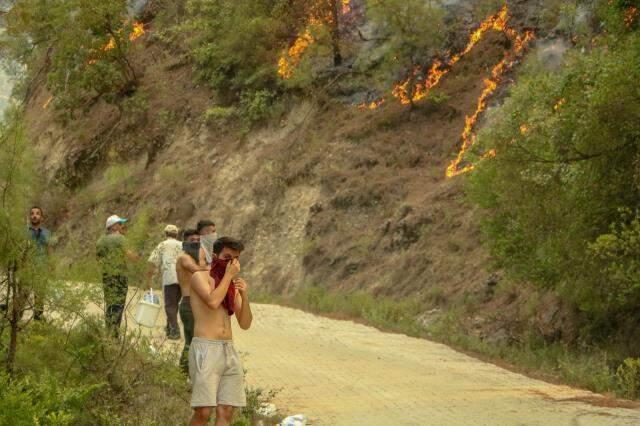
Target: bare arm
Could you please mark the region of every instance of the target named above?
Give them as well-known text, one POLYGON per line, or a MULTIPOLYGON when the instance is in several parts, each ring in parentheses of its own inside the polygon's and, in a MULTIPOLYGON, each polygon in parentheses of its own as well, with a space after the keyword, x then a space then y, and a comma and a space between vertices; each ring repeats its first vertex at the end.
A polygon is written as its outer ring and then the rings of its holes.
POLYGON ((205 251, 201 246, 199 249, 199 265, 202 266, 206 266, 206 255, 205 251))
POLYGON ((230 284, 233 278, 240 270, 239 261, 235 260, 228 264, 226 272, 219 286, 217 287, 212 286, 213 279, 203 271, 197 272, 192 275, 190 283, 191 285, 191 291, 196 293, 198 297, 205 302, 210 309, 215 310, 219 308, 226 296, 230 284))
POLYGON ((240 328, 247 331, 251 326, 253 317, 250 306, 246 281, 241 278, 233 280, 236 287, 236 294, 234 310, 240 328))
POLYGON ((205 265, 198 265, 191 256, 187 255, 182 255, 178 258, 178 262, 182 268, 188 271, 193 274, 194 273, 202 271, 207 271, 210 269, 205 265))

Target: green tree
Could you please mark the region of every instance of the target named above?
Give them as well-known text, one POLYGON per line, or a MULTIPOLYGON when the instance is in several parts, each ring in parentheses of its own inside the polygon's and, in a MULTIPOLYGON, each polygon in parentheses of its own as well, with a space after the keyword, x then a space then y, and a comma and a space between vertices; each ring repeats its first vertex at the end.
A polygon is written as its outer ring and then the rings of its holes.
POLYGON ((8 327, 9 337, 7 347, 2 347, 5 357, 5 368, 9 376, 13 375, 19 334, 28 325, 23 320, 23 316, 26 311, 33 308, 34 295, 44 298, 48 290, 47 265, 37 256, 35 247, 29 240, 24 218, 28 209, 29 198, 32 193, 33 171, 30 154, 25 138, 20 109, 12 108, 6 114, 6 121, 0 125, 0 292, 4 307, 0 321, 0 342, 4 332, 8 327))
POLYGON ((620 215, 620 209, 634 213, 640 206, 640 94, 637 83, 640 78, 640 35, 625 28, 624 32, 600 36, 594 49, 586 54, 576 50, 569 54, 561 70, 552 70, 532 59, 505 103, 490 116, 488 126, 480 133, 478 146, 468 159, 477 162, 483 152, 494 149, 497 157, 479 161, 468 185, 469 195, 489 212, 484 227, 498 266, 506 268, 513 276, 555 290, 585 311, 607 315, 638 306, 640 296, 633 259, 636 224, 632 214, 620 215))
POLYGON ((264 90, 277 91, 278 83, 275 68, 282 41, 285 37, 286 27, 283 18, 286 14, 283 2, 266 0, 257 1, 205 0, 190 0, 187 4, 188 19, 180 26, 180 30, 185 32, 189 48, 196 67, 196 77, 217 91, 227 103, 238 101, 243 93, 264 90))
POLYGON ((98 0, 17 0, 5 16, 6 30, 0 42, 0 47, 7 57, 23 65, 29 77, 36 85, 42 75, 46 75, 47 86, 54 97, 54 105, 69 111, 79 108, 88 108, 92 103, 101 98, 114 103, 121 95, 130 94, 136 87, 138 76, 128 57, 132 42, 141 32, 141 27, 127 19, 127 0, 119 0, 106 2, 98 0))

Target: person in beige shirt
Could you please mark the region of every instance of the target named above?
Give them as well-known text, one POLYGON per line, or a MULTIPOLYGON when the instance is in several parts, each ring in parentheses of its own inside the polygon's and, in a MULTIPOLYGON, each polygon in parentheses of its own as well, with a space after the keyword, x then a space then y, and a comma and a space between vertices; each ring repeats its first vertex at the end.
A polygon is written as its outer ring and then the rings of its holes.
POLYGON ((240 271, 239 257, 244 248, 240 241, 227 237, 223 237, 214 242, 211 268, 210 272, 195 272, 191 278, 191 305, 195 319, 194 336, 189 351, 189 371, 192 387, 191 405, 194 410, 190 425, 206 425, 215 407, 216 413, 216 426, 230 425, 236 407, 246 407, 243 366, 232 342, 231 316, 235 315, 241 329, 246 330, 250 328, 253 319, 249 301, 247 283, 237 276, 240 271))
POLYGON ((178 312, 178 307, 181 297, 181 289, 178 283, 176 268, 177 259, 182 253, 182 242, 178 240, 179 230, 175 225, 169 224, 164 229, 166 239, 157 245, 148 258, 149 267, 148 272, 148 289, 152 288, 153 277, 160 271, 162 288, 163 290, 165 311, 167 319, 166 331, 167 337, 172 340, 180 340, 180 335, 177 318, 178 312))

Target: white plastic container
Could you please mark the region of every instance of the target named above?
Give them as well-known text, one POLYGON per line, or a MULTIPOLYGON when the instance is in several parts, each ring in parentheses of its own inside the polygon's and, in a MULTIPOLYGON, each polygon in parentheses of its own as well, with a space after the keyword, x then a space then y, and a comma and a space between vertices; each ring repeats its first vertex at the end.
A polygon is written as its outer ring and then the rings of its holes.
POLYGON ((151 289, 139 302, 136 310, 135 321, 140 325, 151 328, 155 326, 161 307, 158 297, 154 295, 151 289))

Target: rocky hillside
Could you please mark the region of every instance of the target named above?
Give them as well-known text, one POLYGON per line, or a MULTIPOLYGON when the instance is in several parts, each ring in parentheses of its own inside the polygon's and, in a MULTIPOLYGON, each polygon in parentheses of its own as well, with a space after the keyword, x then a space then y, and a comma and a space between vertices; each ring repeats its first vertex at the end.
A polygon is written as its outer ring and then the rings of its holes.
MULTIPOLYGON (((415 300, 425 313, 470 302, 479 303, 481 315, 469 318, 469 328, 483 335, 506 340, 532 324, 553 335, 568 315, 551 299, 538 317, 529 315, 524 322, 515 321, 528 294, 526 290, 492 291, 500 279, 490 266, 490 260, 480 241, 479 214, 464 198, 464 176, 447 179, 444 172, 459 151, 466 117, 473 115, 495 65, 511 50, 513 41, 504 31, 486 31, 472 50, 458 61, 435 89, 436 97, 416 103, 411 111, 391 97, 377 109, 357 108, 357 100, 368 96, 367 86, 347 77, 311 97, 292 98, 279 119, 249 130, 234 121, 206 119, 206 112, 217 96, 194 80, 192 63, 179 51, 163 41, 152 3, 144 15, 146 34, 136 41, 130 56, 141 79, 136 94, 116 105, 98 101, 71 120, 58 119, 42 77, 27 102, 27 127, 49 187, 41 197, 63 248, 91 247, 107 214, 117 213, 135 220, 145 214, 153 225, 150 239, 157 240, 162 225, 168 222, 191 228, 199 218, 214 218, 221 234, 238 236, 246 242, 245 272, 256 290, 287 296, 310 284, 336 291, 364 290, 374 295, 415 300)), ((460 52, 480 23, 472 17, 470 4, 451 4, 450 11, 461 22, 450 48, 460 52)), ((536 28, 537 9, 523 1, 511 2, 510 25, 519 32, 536 28)), ((500 81, 499 89, 487 99, 489 105, 498 103, 507 89, 521 58, 515 56, 513 66, 500 81)), ((544 44, 535 51, 553 56, 544 44)))

